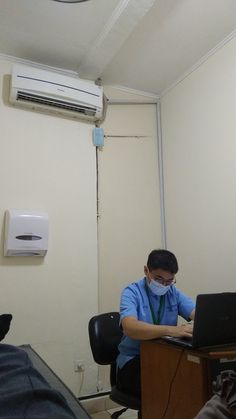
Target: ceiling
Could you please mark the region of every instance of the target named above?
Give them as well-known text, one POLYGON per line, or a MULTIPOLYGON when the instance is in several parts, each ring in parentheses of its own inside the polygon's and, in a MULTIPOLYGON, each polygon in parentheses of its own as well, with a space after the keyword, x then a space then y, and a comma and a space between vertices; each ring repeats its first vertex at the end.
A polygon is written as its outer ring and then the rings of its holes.
POLYGON ((78 72, 80 77, 94 80, 100 76, 104 84, 114 85, 149 93, 159 95, 176 82, 211 51, 218 46, 223 44, 236 35, 236 0, 88 0, 87 2, 66 4, 50 0, 0 0, 0 54, 6 55, 60 69, 78 72))

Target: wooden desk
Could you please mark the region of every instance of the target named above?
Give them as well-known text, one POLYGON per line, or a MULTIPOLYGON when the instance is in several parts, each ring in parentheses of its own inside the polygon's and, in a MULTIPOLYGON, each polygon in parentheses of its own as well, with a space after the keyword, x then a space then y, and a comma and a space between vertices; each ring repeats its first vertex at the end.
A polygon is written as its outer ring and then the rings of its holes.
POLYGON ((186 349, 176 345, 166 343, 160 340, 154 340, 141 342, 141 370, 142 392, 142 419, 193 419, 205 403, 212 396, 212 382, 220 371, 228 369, 236 369, 236 348, 227 351, 223 350, 216 352, 205 352, 186 349))

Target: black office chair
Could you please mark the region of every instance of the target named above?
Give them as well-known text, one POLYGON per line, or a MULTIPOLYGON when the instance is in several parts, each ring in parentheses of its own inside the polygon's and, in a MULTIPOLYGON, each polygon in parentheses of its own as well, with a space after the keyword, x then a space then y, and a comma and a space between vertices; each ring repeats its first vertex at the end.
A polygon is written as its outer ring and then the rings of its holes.
POLYGON ((89 322, 89 332, 90 344, 94 360, 97 364, 104 365, 110 365, 110 382, 111 386, 110 399, 116 403, 125 407, 119 411, 112 414, 110 418, 116 419, 129 408, 138 411, 138 419, 141 419, 141 405, 140 400, 117 389, 116 384, 116 360, 118 353, 118 346, 122 336, 122 332, 119 325, 120 316, 118 312, 112 312, 108 313, 100 314, 91 318, 89 322))

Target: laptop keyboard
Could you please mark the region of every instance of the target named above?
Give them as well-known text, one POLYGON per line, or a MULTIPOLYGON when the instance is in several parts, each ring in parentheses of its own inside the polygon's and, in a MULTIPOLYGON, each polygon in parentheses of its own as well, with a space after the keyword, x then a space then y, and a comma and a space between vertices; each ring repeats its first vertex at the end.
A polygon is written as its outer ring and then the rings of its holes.
POLYGON ((163 340, 167 341, 182 345, 183 346, 187 346, 191 347, 192 345, 192 338, 190 337, 191 338, 185 337, 175 337, 165 336, 161 339, 165 339, 163 340))

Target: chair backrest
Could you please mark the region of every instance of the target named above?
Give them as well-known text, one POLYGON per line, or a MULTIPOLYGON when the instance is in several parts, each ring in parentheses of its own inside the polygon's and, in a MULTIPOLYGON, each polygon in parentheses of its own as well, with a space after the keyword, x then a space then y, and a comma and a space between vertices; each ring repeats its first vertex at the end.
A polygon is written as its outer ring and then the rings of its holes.
POLYGON ((90 319, 89 324, 89 334, 90 344, 93 356, 95 362, 101 365, 106 365, 115 363, 118 352, 118 346, 122 337, 122 331, 119 324, 120 316, 118 312, 110 312, 108 313, 100 314, 95 316, 90 319))

